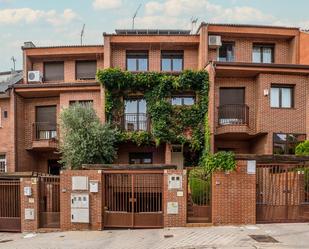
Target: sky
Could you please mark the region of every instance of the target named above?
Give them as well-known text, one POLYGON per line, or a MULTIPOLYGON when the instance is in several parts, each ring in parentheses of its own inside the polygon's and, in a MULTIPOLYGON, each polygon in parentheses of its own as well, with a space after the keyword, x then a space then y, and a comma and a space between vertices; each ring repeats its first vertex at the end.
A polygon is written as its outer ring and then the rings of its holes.
POLYGON ((22 52, 21 47, 25 41, 32 41, 36 46, 80 44, 80 34, 83 24, 85 24, 84 44, 103 44, 102 32, 112 33, 116 29, 132 29, 132 17, 139 5, 142 4, 135 21, 135 28, 178 29, 191 29, 191 18, 198 18, 198 23, 203 22, 257 24, 293 26, 309 30, 309 0, 303 0, 177 0, 60 0, 0 0, 0 71, 7 71, 13 68, 12 56, 16 57, 16 69, 22 69, 22 52))

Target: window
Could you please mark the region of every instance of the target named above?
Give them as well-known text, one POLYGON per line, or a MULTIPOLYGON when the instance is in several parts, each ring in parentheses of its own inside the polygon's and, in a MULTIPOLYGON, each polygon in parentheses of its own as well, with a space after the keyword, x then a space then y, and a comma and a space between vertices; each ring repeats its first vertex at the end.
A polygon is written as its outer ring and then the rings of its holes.
POLYGON ((183 70, 183 51, 162 51, 161 54, 161 69, 162 71, 173 72, 179 72, 183 70))
POLYGON ((273 154, 295 154, 295 148, 298 144, 306 139, 306 135, 304 134, 294 134, 278 133, 274 133, 273 136, 273 154))
POLYGON ((273 63, 274 61, 274 45, 256 44, 253 45, 253 50, 252 59, 254 63, 273 63))
POLYGON ((76 61, 76 79, 79 80, 95 79, 96 75, 97 66, 97 62, 95 61, 76 61))
POLYGON ((280 108, 292 108, 294 104, 293 94, 294 90, 294 87, 292 86, 277 86, 273 85, 271 88, 270 100, 271 106, 271 107, 280 108))
POLYGON ((36 121, 34 125, 34 139, 39 140, 52 139, 57 137, 57 133, 56 114, 57 110, 56 106, 40 106, 36 107, 36 121))
POLYGON ((172 105, 180 106, 184 105, 189 106, 194 104, 195 103, 195 99, 194 96, 176 96, 172 97, 172 105))
POLYGON ((234 60, 234 46, 235 46, 234 42, 223 42, 221 47, 219 49, 219 61, 226 62, 233 62, 234 60))
POLYGON ((93 100, 71 100, 69 103, 70 106, 78 103, 79 104, 86 106, 87 105, 91 105, 93 104, 93 100))
POLYGON ((130 131, 148 130, 147 129, 148 124, 147 113, 147 108, 145 99, 139 98, 135 98, 137 99, 129 99, 125 100, 124 121, 124 129, 130 131))
POLYGON ((126 66, 128 71, 148 71, 148 52, 146 51, 127 51, 126 56, 126 61, 127 65, 126 66))
POLYGON ((60 81, 64 80, 64 63, 63 61, 61 62, 45 62, 44 65, 44 80, 47 81, 60 81))
POLYGON ((2 154, 1 156, 0 154, 0 173, 3 173, 7 172, 6 156, 2 154))
POLYGON ((132 164, 152 164, 152 153, 129 153, 129 163, 132 164))
POLYGON ((219 93, 220 102, 220 106, 227 105, 240 104, 244 104, 245 102, 245 88, 220 88, 219 93))

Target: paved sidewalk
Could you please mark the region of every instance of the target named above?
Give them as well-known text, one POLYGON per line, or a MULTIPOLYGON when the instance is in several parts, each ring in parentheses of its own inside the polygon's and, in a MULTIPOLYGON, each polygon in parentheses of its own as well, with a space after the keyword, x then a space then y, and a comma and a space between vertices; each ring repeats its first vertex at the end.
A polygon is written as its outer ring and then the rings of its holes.
POLYGON ((249 226, 225 226, 221 227, 189 228, 160 229, 152 230, 111 230, 90 232, 88 231, 28 234, 26 239, 24 234, 0 233, 0 248, 10 249, 14 248, 21 249, 67 249, 71 248, 78 249, 158 249, 203 249, 205 248, 218 249, 222 248, 229 249, 239 248, 244 249, 248 248, 252 249, 267 248, 275 249, 280 248, 305 249, 309 249, 309 224, 277 224, 249 226), (247 235, 270 235, 280 243, 261 243, 257 242, 247 235))

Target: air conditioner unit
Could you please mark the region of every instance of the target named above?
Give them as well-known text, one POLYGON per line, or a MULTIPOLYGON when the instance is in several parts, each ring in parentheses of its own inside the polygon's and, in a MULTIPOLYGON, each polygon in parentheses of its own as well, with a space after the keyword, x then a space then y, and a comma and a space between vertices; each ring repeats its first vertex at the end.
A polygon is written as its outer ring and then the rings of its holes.
POLYGON ((29 71, 28 74, 28 82, 40 82, 42 81, 42 77, 40 71, 29 71))
POLYGON ((217 36, 211 35, 209 37, 209 48, 213 48, 214 49, 218 48, 222 46, 221 40, 221 36, 217 36))

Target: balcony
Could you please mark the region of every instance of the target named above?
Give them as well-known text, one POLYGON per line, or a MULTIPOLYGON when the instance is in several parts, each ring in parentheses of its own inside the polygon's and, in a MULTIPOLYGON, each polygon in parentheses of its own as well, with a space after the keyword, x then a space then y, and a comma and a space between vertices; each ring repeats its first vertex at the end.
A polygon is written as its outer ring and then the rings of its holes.
POLYGON ((249 125, 249 108, 247 105, 243 104, 226 104, 228 105, 223 105, 218 107, 218 124, 219 126, 232 125, 249 125))
POLYGON ((57 148, 58 142, 57 135, 58 137, 58 128, 57 124, 53 123, 45 122, 35 122, 37 123, 33 123, 32 136, 33 134, 32 141, 32 149, 35 150, 53 150, 57 148))
POLYGON ((150 131, 150 119, 147 114, 143 113, 125 113, 121 118, 121 125, 120 123, 121 129, 122 129, 126 131, 150 131))

